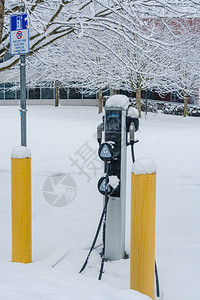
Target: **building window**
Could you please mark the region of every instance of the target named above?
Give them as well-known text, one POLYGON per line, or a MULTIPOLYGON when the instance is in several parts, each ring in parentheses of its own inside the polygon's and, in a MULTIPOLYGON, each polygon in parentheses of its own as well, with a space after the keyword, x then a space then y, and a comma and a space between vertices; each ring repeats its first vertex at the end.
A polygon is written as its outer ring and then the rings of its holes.
POLYGON ((8 100, 15 100, 15 90, 11 89, 15 86, 14 85, 13 83, 6 83, 5 86, 5 99, 8 100))
POLYGON ((54 93, 53 88, 43 88, 41 89, 42 95, 42 99, 54 99, 54 93))
POLYGON ((83 99, 97 99, 97 97, 96 93, 92 94, 91 95, 87 89, 87 93, 85 94, 83 94, 83 99))
POLYGON ((59 91, 59 98, 62 99, 68 99, 68 89, 66 88, 60 88, 59 91))
POLYGON ((110 89, 107 89, 103 91, 102 94, 103 98, 105 96, 110 96, 110 89))
POLYGON ((0 83, 0 100, 4 100, 4 84, 2 83, 0 83))
POLYGON ((77 90, 73 88, 70 88, 69 94, 69 98, 72 99, 82 99, 82 94, 77 90))
POLYGON ((40 88, 35 88, 33 89, 29 89, 29 99, 40 99, 40 88))

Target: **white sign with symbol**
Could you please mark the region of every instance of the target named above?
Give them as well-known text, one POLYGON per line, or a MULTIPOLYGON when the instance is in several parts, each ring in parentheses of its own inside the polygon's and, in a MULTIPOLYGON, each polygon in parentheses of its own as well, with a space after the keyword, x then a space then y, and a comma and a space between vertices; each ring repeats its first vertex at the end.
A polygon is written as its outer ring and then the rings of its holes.
POLYGON ((29 53, 29 32, 27 18, 27 14, 23 13, 24 14, 15 15, 11 15, 10 20, 10 53, 13 55, 25 54, 29 53))

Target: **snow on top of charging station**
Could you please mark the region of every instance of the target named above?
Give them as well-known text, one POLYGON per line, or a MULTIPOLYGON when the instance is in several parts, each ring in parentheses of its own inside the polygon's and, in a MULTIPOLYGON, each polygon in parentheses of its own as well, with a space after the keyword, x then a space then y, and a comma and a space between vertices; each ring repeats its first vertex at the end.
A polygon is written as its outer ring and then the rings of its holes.
POLYGON ((11 154, 11 158, 19 159, 30 158, 31 156, 31 152, 27 147, 21 146, 17 146, 19 147, 15 147, 12 151, 11 154))
POLYGON ((137 109, 135 107, 131 106, 130 106, 128 110, 128 116, 134 118, 138 118, 139 117, 139 113, 137 109))
POLYGON ((129 98, 127 96, 123 95, 114 95, 110 97, 109 97, 107 101, 106 102, 106 107, 119 107, 125 109, 127 109, 130 103, 129 102, 129 98))
POLYGON ((109 176, 109 185, 114 189, 118 187, 120 181, 118 177, 113 175, 109 176))
POLYGON ((132 171, 135 175, 146 174, 150 174, 155 173, 157 168, 155 163, 153 159, 149 158, 141 158, 136 160, 132 167, 132 171))

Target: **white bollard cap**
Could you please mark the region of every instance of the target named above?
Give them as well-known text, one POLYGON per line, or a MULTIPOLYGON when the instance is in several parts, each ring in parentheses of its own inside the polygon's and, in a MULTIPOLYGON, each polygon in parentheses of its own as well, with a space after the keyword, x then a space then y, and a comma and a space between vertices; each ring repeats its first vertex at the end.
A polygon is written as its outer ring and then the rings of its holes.
POLYGON ((149 158, 140 158, 136 160, 132 167, 132 173, 134 173, 136 175, 147 174, 151 174, 156 172, 157 168, 157 167, 153 159, 149 158))
POLYGON ((31 152, 27 147, 21 146, 17 146, 19 147, 15 147, 12 151, 11 154, 11 158, 18 159, 31 158, 31 152))

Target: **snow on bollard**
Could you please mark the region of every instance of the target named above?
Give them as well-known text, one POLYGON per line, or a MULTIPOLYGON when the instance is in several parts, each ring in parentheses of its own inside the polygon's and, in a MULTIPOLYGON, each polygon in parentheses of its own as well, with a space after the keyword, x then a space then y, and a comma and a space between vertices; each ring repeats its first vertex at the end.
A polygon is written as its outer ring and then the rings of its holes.
POLYGON ((32 240, 31 217, 31 153, 29 149, 23 146, 14 148, 11 154, 11 187, 12 209, 12 262, 28 263, 32 262, 32 240))
POLYGON ((154 275, 155 265, 155 217, 156 195, 156 166, 154 160, 147 158, 140 158, 133 165, 131 182, 131 234, 130 257, 130 288, 140 292, 148 296, 152 299, 155 299, 154 275))

